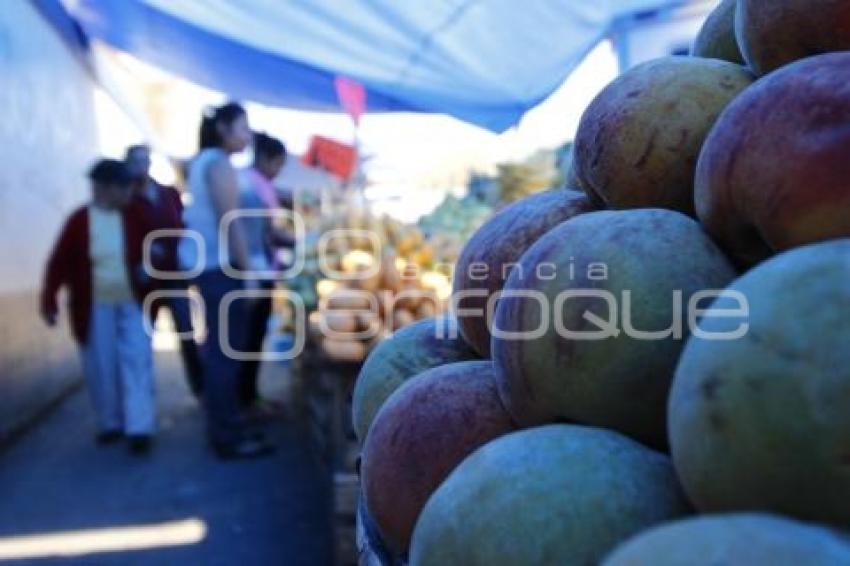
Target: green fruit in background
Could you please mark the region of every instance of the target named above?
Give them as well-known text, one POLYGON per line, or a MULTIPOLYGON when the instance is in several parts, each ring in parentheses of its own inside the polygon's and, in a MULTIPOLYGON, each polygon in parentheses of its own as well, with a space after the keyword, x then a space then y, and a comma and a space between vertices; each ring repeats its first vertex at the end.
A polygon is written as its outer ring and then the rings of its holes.
POLYGON ((408 381, 389 398, 379 411, 370 429, 363 451, 361 474, 365 502, 385 542, 398 553, 406 552, 416 520, 429 497, 456 466, 479 446, 516 429, 499 398, 490 361, 453 363, 427 370, 408 381))
POLYGON ((745 68, 725 61, 687 57, 667 57, 641 64, 627 71, 604 89, 587 108, 581 120, 575 143, 575 167, 582 186, 594 202, 603 202, 608 208, 621 209, 652 207, 673 209, 694 216, 693 178, 698 156, 705 139, 722 110, 741 92, 753 82, 753 76, 745 68))
MULTIPOLYGON (((685 349, 676 372, 669 403, 669 427, 672 456, 684 487, 700 511, 713 512, 764 510, 807 520, 850 526, 850 324, 850 240, 837 240, 789 251, 756 267, 728 288, 747 300, 748 317, 718 317, 708 313, 699 325, 705 337, 693 336, 685 349), (716 340, 718 332, 730 338, 735 331, 747 333, 737 339, 716 340)), ((738 308, 739 299, 735 303, 718 298, 718 308, 738 308)))
POLYGON ((515 420, 525 427, 561 419, 614 429, 658 448, 666 445, 666 409, 669 386, 688 331, 687 307, 693 295, 704 290, 721 290, 736 277, 733 268, 695 221, 680 213, 657 209, 589 212, 566 221, 544 235, 522 256, 503 289, 514 296, 502 296, 496 309, 492 353, 502 398, 515 420), (676 311, 683 313, 680 323, 676 323, 676 311), (516 332, 536 333, 514 338, 516 332), (535 293, 539 300, 526 296, 535 293))
POLYGON ((850 566, 850 544, 835 533, 824 528, 770 515, 742 514, 700 517, 667 524, 642 533, 622 545, 604 562, 602 566, 786 566, 850 566))
POLYGON ((735 34, 735 16, 737 0, 723 0, 719 6, 709 15, 698 34, 692 50, 692 55, 697 57, 719 59, 742 65, 746 64, 739 48, 735 34))
POLYGON ((511 267, 534 242, 549 230, 562 222, 580 214, 591 211, 593 207, 582 193, 574 191, 554 191, 534 195, 516 202, 502 210, 482 226, 465 245, 454 269, 453 294, 457 302, 458 324, 464 338, 482 357, 490 357, 490 338, 486 315, 488 299, 502 289, 511 267), (482 315, 464 314, 470 310, 481 311, 482 315), (482 291, 484 296, 471 294, 482 291))
POLYGON ((362 366, 354 387, 352 403, 353 424, 355 432, 361 444, 365 441, 368 430, 379 409, 386 399, 408 379, 428 369, 450 363, 477 359, 478 357, 459 335, 456 319, 448 315, 422 320, 401 329, 375 347, 362 366))
POLYGON ((616 545, 646 528, 686 514, 690 510, 680 491, 669 459, 611 431, 568 425, 552 425, 509 434, 493 441, 478 450, 461 463, 428 501, 416 525, 410 549, 410 566, 488 566, 553 565, 563 566, 596 564, 616 545))

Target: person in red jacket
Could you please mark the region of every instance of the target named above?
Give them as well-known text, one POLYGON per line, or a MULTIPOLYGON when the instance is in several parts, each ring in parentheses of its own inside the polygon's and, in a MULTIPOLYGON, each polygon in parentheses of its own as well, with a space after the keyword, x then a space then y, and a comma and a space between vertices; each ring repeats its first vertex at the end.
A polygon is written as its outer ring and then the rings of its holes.
MULTIPOLYGON (((162 185, 149 176, 149 172, 151 164, 150 149, 147 145, 140 144, 131 146, 126 150, 125 163, 134 180, 135 194, 141 209, 145 211, 147 222, 156 230, 182 230, 184 226, 182 219, 183 206, 179 192, 175 188, 162 185)), ((184 279, 169 279, 157 280, 157 287, 166 291, 169 295, 151 303, 150 312, 145 313, 149 318, 153 327, 161 307, 166 307, 170 312, 180 339, 181 355, 189 386, 194 395, 200 399, 202 388, 202 367, 197 344, 194 338, 188 290, 188 281, 184 279)), ((177 252, 179 237, 172 236, 153 239, 163 247, 162 270, 173 274, 179 271, 177 252)))
POLYGON ((141 305, 150 288, 151 279, 143 269, 142 247, 144 238, 150 229, 139 210, 132 204, 132 178, 123 162, 105 159, 96 163, 89 172, 92 189, 92 201, 72 213, 66 222, 48 260, 41 299, 41 315, 49 326, 56 325, 59 310, 57 298, 60 289, 66 286, 73 335, 80 346, 84 371, 99 427, 97 441, 102 444, 114 442, 126 436, 132 452, 141 454, 149 451, 155 426, 155 410, 151 342, 143 322, 141 305))

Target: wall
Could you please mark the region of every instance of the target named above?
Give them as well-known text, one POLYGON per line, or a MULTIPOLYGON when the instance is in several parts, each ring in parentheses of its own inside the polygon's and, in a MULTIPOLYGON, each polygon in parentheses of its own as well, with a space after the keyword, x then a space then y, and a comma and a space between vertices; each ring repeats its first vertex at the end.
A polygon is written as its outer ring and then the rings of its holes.
POLYGON ((26 0, 3 0, 0 9, 0 144, 0 259, 0 442, 81 379, 77 355, 64 320, 61 328, 47 329, 37 317, 37 296, 45 259, 66 215, 88 195, 83 175, 98 150, 94 103, 94 87, 85 71, 55 33, 26 0))

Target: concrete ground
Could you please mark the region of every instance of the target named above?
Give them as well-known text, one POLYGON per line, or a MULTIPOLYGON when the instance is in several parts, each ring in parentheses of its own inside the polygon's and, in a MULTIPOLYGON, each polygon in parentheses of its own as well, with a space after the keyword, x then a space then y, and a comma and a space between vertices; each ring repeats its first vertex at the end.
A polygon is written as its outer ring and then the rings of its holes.
MULTIPOLYGON (((64 402, 55 413, 12 446, 0 453, 0 564, 118 565, 123 566, 154 564, 244 566, 279 564, 289 566, 320 566, 332 563, 330 480, 296 425, 283 419, 272 424, 270 430, 279 448, 273 457, 254 461, 220 462, 205 448, 202 413, 186 387, 176 352, 156 352, 160 430, 152 455, 145 458, 131 456, 123 444, 99 447, 93 442, 93 420, 85 391, 79 391, 64 402), (143 549, 106 551, 68 557, 42 556, 49 553, 69 552, 73 544, 84 544, 88 530, 93 532, 96 544, 106 541, 120 546, 134 540, 143 549), (125 535, 99 531, 119 527, 141 527, 144 535, 125 535), (21 542, 30 542, 36 558, 20 559, 21 542), (146 527, 162 524, 162 528, 151 532, 146 527)), ((264 382, 273 386, 285 372, 273 369, 264 372, 264 382)))

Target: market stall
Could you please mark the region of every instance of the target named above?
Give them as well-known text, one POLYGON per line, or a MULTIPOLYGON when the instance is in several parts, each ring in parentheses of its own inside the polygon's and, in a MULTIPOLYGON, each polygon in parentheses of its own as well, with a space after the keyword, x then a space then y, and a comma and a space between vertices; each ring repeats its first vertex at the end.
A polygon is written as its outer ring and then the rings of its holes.
POLYGON ((334 482, 336 561, 373 566, 533 565, 850 564, 847 530, 850 523, 850 329, 848 285, 850 243, 850 10, 834 0, 723 0, 683 51, 680 34, 657 31, 703 2, 630 1, 401 3, 388 1, 288 3, 257 1, 251 14, 224 0, 208 11, 189 0, 79 0, 71 11, 86 34, 205 85, 268 104, 315 110, 347 110, 357 126, 361 111, 445 113, 495 133, 510 129, 554 91, 603 37, 616 55, 620 71, 584 109, 574 138, 476 174, 466 169, 467 187, 441 186, 444 200, 410 224, 378 212, 367 195, 357 128, 350 144, 319 136, 305 155, 305 163, 337 173, 339 184, 295 193, 294 208, 304 226, 296 251, 304 265, 276 284, 298 297, 304 317, 290 303, 275 306, 280 334, 304 337, 304 348, 290 364, 301 417, 334 482), (662 45, 646 62, 631 56, 629 29, 652 20, 662 45))

